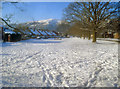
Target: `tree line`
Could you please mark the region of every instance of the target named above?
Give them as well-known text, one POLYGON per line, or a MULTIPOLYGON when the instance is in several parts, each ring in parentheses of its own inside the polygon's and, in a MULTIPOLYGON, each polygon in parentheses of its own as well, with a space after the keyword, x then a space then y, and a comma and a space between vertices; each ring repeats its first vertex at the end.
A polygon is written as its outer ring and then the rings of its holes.
MULTIPOLYGON (((57 29, 59 32, 68 33, 74 36, 85 37, 83 38, 88 37, 86 38, 90 39, 92 34, 93 36, 93 42, 96 42, 97 35, 98 35, 103 32, 107 29, 111 29, 119 33, 120 34, 119 26, 120 28, 119 20, 120 22, 119 17, 120 19, 119 13, 120 3, 118 2, 71 2, 68 6, 64 11, 64 16, 63 20, 65 20, 60 24, 58 25, 57 29)), ((9 22, 10 18, 10 14, 7 19, 0 17, 0 20, 6 24, 8 26, 12 28, 17 32, 17 31, 22 32, 20 29, 23 29, 24 31, 29 28, 28 27, 19 25, 20 26, 15 27, 11 25, 10 24, 9 22)), ((14 3, 10 2, 10 4, 16 6, 20 4, 17 2, 14 3)), ((21 6, 20 8, 17 9, 21 9, 21 6)))
POLYGON ((84 37, 88 37, 89 40, 92 33, 93 37, 93 40, 91 41, 96 42, 96 38, 97 38, 96 34, 99 33, 108 28, 111 28, 111 26, 113 30, 115 30, 120 33, 119 28, 120 24, 119 26, 119 20, 118 22, 119 16, 119 9, 120 5, 119 2, 72 2, 72 4, 71 2, 65 10, 64 13, 64 20, 69 23, 72 24, 72 25, 69 30, 69 33, 74 34, 76 36, 84 37))

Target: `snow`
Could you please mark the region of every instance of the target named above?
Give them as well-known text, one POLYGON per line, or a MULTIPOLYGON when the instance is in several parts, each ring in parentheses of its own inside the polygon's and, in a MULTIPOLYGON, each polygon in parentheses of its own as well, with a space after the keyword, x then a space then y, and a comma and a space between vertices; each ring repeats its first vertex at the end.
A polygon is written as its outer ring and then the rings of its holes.
POLYGON ((11 31, 5 31, 6 34, 15 34, 15 32, 11 31))
POLYGON ((2 43, 2 64, 1 63, 0 65, 2 65, 2 78, 3 87, 54 87, 118 87, 118 43, 114 42, 98 40, 97 43, 92 43, 91 40, 85 40, 78 38, 65 38, 61 40, 55 40, 51 38, 52 39, 31 39, 29 40, 12 43, 13 42, 2 43))
POLYGON ((25 30, 20 29, 21 32, 28 35, 32 35, 31 34, 28 30, 23 31, 25 30))
POLYGON ((49 23, 49 21, 53 20, 51 17, 50 19, 42 20, 36 22, 46 23, 44 22, 49 23))
POLYGON ((43 31, 41 31, 39 32, 45 36, 48 35, 43 31))
POLYGON ((54 32, 50 32, 51 34, 56 36, 56 34, 54 32))
POLYGON ((52 34, 56 36, 56 35, 53 31, 52 34))
MULTIPOLYGON (((0 89, 2 88, 2 66, 1 68, 2 64, 1 66, 2 60, 2 55, 0 55, 0 89)), ((0 46, 0 54, 2 54, 2 45, 1 43, 0 46)), ((1 40, 0 40, 0 43, 3 41, 1 40)))
POLYGON ((52 35, 56 36, 57 35, 53 32, 44 31, 49 35, 52 36, 52 35))
POLYGON ((24 24, 25 24, 30 27, 33 28, 34 26, 38 29, 48 29, 52 31, 52 30, 56 30, 56 29, 59 23, 60 25, 62 21, 58 19, 54 19, 50 18, 51 19, 47 19, 38 21, 34 21, 23 23, 24 24))
POLYGON ((47 31, 45 31, 47 34, 51 36, 51 33, 47 31))
POLYGON ((110 38, 98 38, 96 39, 101 40, 112 41, 120 41, 120 39, 110 38))
POLYGON ((32 33, 36 35, 40 35, 40 34, 36 29, 35 31, 32 29, 30 29, 32 33))
POLYGON ((0 31, 3 27, 4 32, 7 34, 17 34, 15 32, 9 29, 2 25, 0 25, 0 31))
POLYGON ((4 31, 7 35, 7 33, 10 34, 17 34, 15 32, 5 28, 5 31, 4 31))

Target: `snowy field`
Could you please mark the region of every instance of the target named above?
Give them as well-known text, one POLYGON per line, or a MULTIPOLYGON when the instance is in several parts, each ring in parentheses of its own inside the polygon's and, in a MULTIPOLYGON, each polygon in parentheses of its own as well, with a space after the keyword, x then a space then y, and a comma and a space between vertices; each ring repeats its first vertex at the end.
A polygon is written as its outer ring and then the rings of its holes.
POLYGON ((29 40, 12 43, 13 42, 2 43, 2 53, 0 53, 1 56, 2 54, 2 63, 0 63, 0 66, 2 66, 2 81, 3 87, 33 87, 118 87, 118 57, 118 43, 114 42, 98 40, 97 43, 92 43, 91 40, 85 40, 78 38, 66 38, 61 40, 47 39, 31 39, 29 40))

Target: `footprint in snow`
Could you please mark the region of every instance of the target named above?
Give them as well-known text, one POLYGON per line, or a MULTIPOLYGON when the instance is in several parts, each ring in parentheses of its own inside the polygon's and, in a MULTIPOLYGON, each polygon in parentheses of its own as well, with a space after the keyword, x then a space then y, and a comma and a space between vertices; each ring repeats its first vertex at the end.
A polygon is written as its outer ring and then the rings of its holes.
POLYGON ((46 78, 43 74, 43 82, 45 82, 46 78))
POLYGON ((56 80, 58 83, 62 83, 61 77, 62 79, 62 73, 60 73, 60 74, 56 76, 56 80))
POLYGON ((51 74, 49 74, 49 79, 52 80, 53 80, 53 78, 51 74))
POLYGON ((47 80, 47 87, 50 87, 51 84, 49 80, 47 80))

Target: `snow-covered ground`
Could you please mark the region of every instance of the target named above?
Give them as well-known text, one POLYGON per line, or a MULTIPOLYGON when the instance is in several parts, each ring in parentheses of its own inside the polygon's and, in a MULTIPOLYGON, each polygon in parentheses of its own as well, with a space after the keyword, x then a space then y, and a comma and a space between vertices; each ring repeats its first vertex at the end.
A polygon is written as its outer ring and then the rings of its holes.
POLYGON ((96 38, 99 40, 111 41, 113 41, 120 42, 120 39, 110 38, 96 38))
POLYGON ((2 54, 2 64, 0 62, 0 65, 2 65, 2 83, 4 87, 23 87, 21 86, 28 87, 118 87, 118 57, 118 44, 117 42, 113 42, 98 40, 97 43, 93 43, 89 40, 85 40, 78 38, 66 38, 61 40, 47 39, 31 39, 29 40, 12 43, 7 42, 2 44, 2 53, 0 53, 1 56, 2 54))

